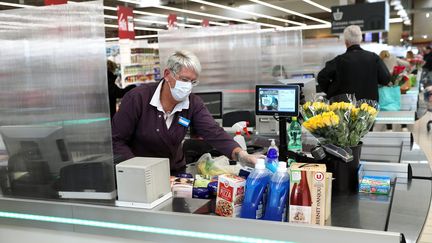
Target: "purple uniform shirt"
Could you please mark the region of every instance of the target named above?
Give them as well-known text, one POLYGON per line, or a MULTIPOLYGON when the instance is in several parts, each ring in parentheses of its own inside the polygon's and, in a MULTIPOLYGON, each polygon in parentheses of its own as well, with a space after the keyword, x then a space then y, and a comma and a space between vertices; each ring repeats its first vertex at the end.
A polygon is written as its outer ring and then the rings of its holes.
POLYGON ((112 134, 114 154, 121 155, 127 159, 134 157, 156 157, 169 158, 170 162, 171 170, 179 169, 185 165, 185 161, 181 144, 187 132, 188 128, 183 126, 178 123, 180 115, 181 116, 191 121, 189 125, 194 127, 194 129, 199 136, 203 137, 205 141, 230 158, 234 149, 239 146, 215 121, 199 97, 192 94, 189 97, 189 109, 185 109, 180 112, 176 112, 171 127, 167 129, 163 112, 158 111, 156 107, 150 105, 151 99, 159 83, 151 83, 142 85, 132 90, 125 95, 123 99, 119 110, 113 118, 112 127, 112 134))

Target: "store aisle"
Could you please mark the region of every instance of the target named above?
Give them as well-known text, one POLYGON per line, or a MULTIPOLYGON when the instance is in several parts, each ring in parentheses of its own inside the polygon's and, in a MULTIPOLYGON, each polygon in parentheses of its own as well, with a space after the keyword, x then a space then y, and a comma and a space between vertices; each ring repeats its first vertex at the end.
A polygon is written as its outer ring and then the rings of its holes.
MULTIPOLYGON (((423 150, 428 158, 431 167, 432 169, 432 131, 428 133, 426 127, 428 121, 432 119, 432 112, 427 112, 422 118, 418 120, 414 126, 413 133, 414 138, 415 142, 419 144, 419 145, 423 150)), ((430 207, 429 214, 426 223, 419 241, 421 243, 432 243, 432 207, 430 207)))

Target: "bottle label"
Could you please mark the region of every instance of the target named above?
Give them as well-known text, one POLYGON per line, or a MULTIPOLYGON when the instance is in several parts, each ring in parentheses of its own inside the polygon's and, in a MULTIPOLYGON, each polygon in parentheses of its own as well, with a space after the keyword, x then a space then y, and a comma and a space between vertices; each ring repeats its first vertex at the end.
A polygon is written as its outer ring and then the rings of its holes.
POLYGON ((301 178, 301 171, 295 170, 293 171, 291 171, 291 176, 290 180, 292 183, 296 183, 300 182, 301 178))
POLYGON ((261 219, 263 215, 263 205, 261 201, 257 208, 256 213, 256 219, 261 219))
POLYGON ((289 214, 289 222, 307 224, 311 224, 311 207, 307 206, 304 206, 290 205, 289 214))

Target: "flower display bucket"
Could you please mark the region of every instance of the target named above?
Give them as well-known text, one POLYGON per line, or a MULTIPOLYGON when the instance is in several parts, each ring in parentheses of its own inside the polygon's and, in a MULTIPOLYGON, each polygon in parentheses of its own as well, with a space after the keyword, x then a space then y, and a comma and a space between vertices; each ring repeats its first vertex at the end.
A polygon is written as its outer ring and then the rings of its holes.
POLYGON ((332 192, 335 194, 354 194, 358 192, 358 186, 359 184, 358 171, 361 151, 362 143, 361 141, 357 146, 350 147, 352 151, 353 160, 349 162, 346 162, 339 158, 329 155, 326 163, 327 169, 329 172, 333 173, 333 177, 332 192))

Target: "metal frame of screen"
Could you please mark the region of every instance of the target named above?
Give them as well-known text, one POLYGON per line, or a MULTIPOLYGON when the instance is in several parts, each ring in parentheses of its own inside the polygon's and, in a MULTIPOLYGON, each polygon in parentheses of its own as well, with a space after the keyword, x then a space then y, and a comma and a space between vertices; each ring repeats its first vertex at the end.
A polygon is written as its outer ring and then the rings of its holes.
POLYGON ((257 115, 277 116, 282 117, 289 117, 298 116, 299 114, 299 108, 300 88, 298 85, 256 85, 255 94, 255 111, 257 115), (272 89, 272 88, 280 90, 294 90, 295 92, 296 97, 295 102, 295 108, 296 108, 294 112, 290 112, 268 111, 263 111, 259 109, 259 90, 264 88, 267 89, 272 89))
MULTIPOLYGON (((201 95, 218 95, 219 97, 220 102, 219 107, 220 113, 216 115, 212 115, 214 119, 222 119, 223 113, 223 93, 221 92, 197 92, 193 94, 201 97, 201 95)), ((205 102, 204 99, 203 101, 205 102)), ((210 110, 209 111, 210 113, 210 110)))

